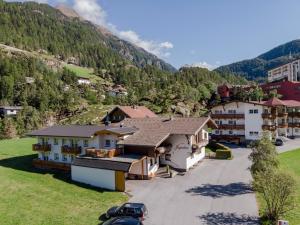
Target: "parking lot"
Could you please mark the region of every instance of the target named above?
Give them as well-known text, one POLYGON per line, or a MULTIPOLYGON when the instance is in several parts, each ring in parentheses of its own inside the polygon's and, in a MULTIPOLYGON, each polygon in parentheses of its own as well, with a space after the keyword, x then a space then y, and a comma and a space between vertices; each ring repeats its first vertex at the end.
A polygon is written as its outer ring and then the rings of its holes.
POLYGON ((225 224, 246 225, 251 225, 258 224, 258 210, 255 195, 251 189, 250 184, 252 178, 248 169, 250 164, 248 157, 250 150, 245 148, 233 148, 234 160, 220 160, 206 159, 184 175, 178 175, 173 178, 155 178, 151 180, 141 181, 133 180, 127 182, 127 188, 132 197, 129 201, 134 202, 144 202, 148 208, 149 214, 145 222, 146 225, 192 225, 196 224, 221 225, 225 224))

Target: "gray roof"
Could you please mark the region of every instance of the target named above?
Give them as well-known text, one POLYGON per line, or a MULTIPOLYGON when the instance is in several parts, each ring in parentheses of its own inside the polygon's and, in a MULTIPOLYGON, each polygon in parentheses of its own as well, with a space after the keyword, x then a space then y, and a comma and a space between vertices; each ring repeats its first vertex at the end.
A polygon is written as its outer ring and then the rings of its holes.
POLYGON ((102 169, 120 171, 128 172, 130 169, 132 163, 140 160, 143 156, 131 155, 125 155, 123 156, 116 157, 110 158, 96 158, 80 156, 76 157, 72 164, 72 165, 85 167, 102 169))
POLYGON ((83 126, 77 125, 71 125, 67 126, 54 126, 34 131, 28 134, 28 136, 45 136, 66 137, 80 137, 89 138, 95 135, 96 132, 107 131, 121 135, 130 134, 134 133, 137 129, 136 128, 128 127, 107 126, 103 125, 104 126, 88 125, 83 126))

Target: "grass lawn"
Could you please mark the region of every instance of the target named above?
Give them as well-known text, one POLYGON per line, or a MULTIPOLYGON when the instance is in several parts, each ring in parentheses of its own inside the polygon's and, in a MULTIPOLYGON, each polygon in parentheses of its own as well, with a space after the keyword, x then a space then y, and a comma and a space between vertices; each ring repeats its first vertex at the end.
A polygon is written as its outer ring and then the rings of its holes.
POLYGON ((35 142, 35 139, 27 138, 21 139, 0 141, 0 224, 5 225, 9 224, 14 225, 54 225, 99 224, 98 218, 100 214, 104 213, 109 207, 120 204, 127 200, 127 196, 121 193, 105 191, 98 189, 94 189, 88 186, 80 185, 71 181, 68 175, 60 173, 49 173, 35 169, 31 165, 31 160, 37 156, 31 149, 31 145, 35 142))
MULTIPOLYGON (((288 213, 286 217, 282 219, 288 220, 290 225, 296 225, 300 224, 300 164, 299 166, 300 158, 300 148, 295 150, 279 154, 280 167, 285 171, 287 171, 291 173, 295 178, 297 182, 297 197, 296 195, 297 208, 294 210, 288 213)), ((257 197, 260 206, 263 206, 263 202, 260 196, 257 197)))
POLYGON ((65 64, 65 67, 75 73, 77 76, 87 78, 91 78, 93 74, 94 76, 93 70, 94 69, 82 67, 71 64, 65 64))

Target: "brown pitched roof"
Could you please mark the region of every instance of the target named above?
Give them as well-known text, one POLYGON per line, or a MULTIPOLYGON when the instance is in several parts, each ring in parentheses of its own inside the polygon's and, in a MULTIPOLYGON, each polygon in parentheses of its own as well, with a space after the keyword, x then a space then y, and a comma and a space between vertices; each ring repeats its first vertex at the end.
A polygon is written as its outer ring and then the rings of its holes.
POLYGON ((67 137, 78 137, 89 138, 93 136, 96 132, 103 131, 107 131, 113 133, 124 135, 125 134, 131 134, 133 133, 138 129, 130 127, 108 126, 102 126, 88 125, 84 126, 74 125, 70 125, 68 126, 54 126, 34 131, 28 134, 28 136, 46 136, 67 137))
MULTIPOLYGON (((130 118, 150 118, 157 117, 157 115, 149 109, 147 107, 143 106, 118 106, 111 110, 109 114, 109 115, 116 110, 119 109, 123 112, 130 118)), ((104 121, 106 117, 102 120, 104 121)))
POLYGON ((155 117, 157 118, 131 119, 125 119, 122 123, 126 126, 135 127, 139 130, 134 134, 126 138, 121 144, 128 145, 153 146, 157 146, 159 145, 172 134, 193 135, 197 133, 201 128, 208 123, 216 127, 214 123, 209 117, 191 118, 169 118, 155 117))

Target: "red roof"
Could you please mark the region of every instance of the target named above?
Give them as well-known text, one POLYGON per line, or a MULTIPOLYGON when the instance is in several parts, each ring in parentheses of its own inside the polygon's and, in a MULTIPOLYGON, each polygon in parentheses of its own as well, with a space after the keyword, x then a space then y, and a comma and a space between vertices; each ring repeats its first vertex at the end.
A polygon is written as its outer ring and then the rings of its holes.
POLYGON ((275 97, 274 97, 270 99, 269 100, 264 102, 263 104, 269 106, 286 106, 286 104, 284 103, 285 102, 275 97))
POLYGON ((146 107, 144 106, 117 106, 117 108, 118 108, 122 111, 130 118, 146 118, 146 117, 150 118, 159 117, 156 114, 146 107))

